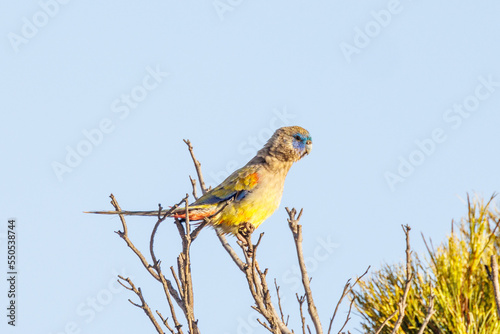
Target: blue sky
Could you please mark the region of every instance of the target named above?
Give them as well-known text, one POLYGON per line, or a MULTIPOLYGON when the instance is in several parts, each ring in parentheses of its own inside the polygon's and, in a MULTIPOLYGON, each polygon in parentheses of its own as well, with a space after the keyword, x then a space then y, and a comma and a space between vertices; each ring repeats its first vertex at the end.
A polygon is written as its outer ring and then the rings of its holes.
MULTIPOLYGON (((279 126, 299 125, 310 131, 314 142, 313 153, 293 166, 288 176, 280 209, 257 230, 266 233, 259 250, 261 267, 270 267, 269 278, 277 277, 294 328, 299 329, 295 292, 300 292, 292 238, 286 222, 285 206, 303 208, 304 250, 313 278, 312 285, 322 322, 326 325, 346 280, 364 272, 366 267, 401 261, 404 256, 404 237, 400 224, 411 225, 414 251, 424 252, 420 232, 438 244, 450 230, 450 224, 465 214, 467 192, 487 198, 498 189, 500 93, 499 3, 494 1, 442 3, 423 1, 324 1, 320 2, 223 0, 217 1, 120 1, 94 2, 43 0, 2 3, 0 12, 1 50, 1 149, 4 159, 0 166, 2 190, 0 236, 0 248, 6 253, 7 219, 15 217, 18 225, 18 327, 13 329, 2 319, 1 332, 91 333, 155 331, 144 314, 126 301, 136 298, 113 283, 117 273, 132 277, 145 293, 150 306, 168 313, 160 289, 114 232, 120 228, 119 218, 84 215, 83 210, 111 209, 108 196, 113 192, 123 209, 143 210, 175 204, 190 190, 189 175, 196 175, 183 139, 191 139, 209 185, 214 186, 235 169, 245 164, 279 126)), ((204 333, 265 333, 256 323, 246 283, 210 229, 205 229, 193 246, 193 269, 197 315, 204 333)), ((157 251, 164 264, 173 264, 180 247, 174 225, 166 223, 159 230, 157 251)), ((145 250, 154 219, 129 218, 130 237, 145 250)), ((346 329, 359 330, 359 318, 354 316, 346 329)), ((335 324, 340 329, 347 308, 343 308, 335 324)), ((7 282, 2 279, 1 291, 8 291, 7 282)), ((8 305, 4 292, 0 303, 8 305)))

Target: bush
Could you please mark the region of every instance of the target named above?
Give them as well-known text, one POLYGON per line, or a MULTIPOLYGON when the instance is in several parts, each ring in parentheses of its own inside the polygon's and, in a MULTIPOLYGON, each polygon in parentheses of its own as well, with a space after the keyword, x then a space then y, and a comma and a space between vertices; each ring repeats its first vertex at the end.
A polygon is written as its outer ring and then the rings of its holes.
MULTIPOLYGON (((452 222, 452 232, 436 250, 427 244, 427 255, 423 262, 416 254, 412 254, 412 271, 415 273, 407 299, 407 305, 404 318, 398 333, 418 333, 427 312, 427 307, 431 293, 434 295, 434 314, 423 333, 464 334, 485 334, 500 333, 500 322, 498 318, 493 287, 485 268, 490 262, 491 255, 498 255, 500 248, 500 236, 498 229, 500 222, 500 213, 492 205, 493 196, 488 202, 478 199, 468 202, 468 214, 457 224, 452 222)), ((359 282, 359 289, 353 292, 354 303, 363 318, 362 325, 364 330, 369 333, 375 332, 395 311, 403 293, 406 275, 406 269, 404 263, 394 265, 385 265, 365 280, 359 282)), ((391 333, 396 321, 394 316, 380 333, 391 333)))

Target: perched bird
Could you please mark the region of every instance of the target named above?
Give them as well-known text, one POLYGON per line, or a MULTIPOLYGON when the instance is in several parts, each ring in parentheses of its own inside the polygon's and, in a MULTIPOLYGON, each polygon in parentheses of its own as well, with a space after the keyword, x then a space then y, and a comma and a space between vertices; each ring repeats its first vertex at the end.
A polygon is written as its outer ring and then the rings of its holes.
MULTIPOLYGON (((281 200, 286 176, 293 163, 310 153, 312 146, 312 140, 308 131, 299 126, 279 127, 268 141, 246 165, 234 172, 219 185, 207 192, 188 207, 189 221, 199 221, 208 218, 210 225, 226 234, 236 235, 239 239, 246 234, 252 232, 278 208, 281 200)), ((99 211, 90 213, 135 215, 146 216, 156 216, 159 211, 99 211)), ((171 213, 174 218, 186 219, 186 209, 179 207, 171 213)))

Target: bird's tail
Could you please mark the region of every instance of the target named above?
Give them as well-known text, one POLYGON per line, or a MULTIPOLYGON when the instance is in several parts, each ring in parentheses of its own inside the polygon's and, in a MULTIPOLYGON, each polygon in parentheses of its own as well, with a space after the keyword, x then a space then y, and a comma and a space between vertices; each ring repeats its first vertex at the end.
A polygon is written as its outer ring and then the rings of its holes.
MULTIPOLYGON (((204 205, 189 207, 189 219, 192 221, 202 220, 210 217, 218 212, 217 207, 212 205, 208 206, 204 205)), ((87 211, 83 213, 114 215, 119 214, 131 216, 158 216, 159 210, 153 211, 87 211)), ((186 212, 185 208, 179 207, 172 211, 170 210, 162 210, 160 216, 164 216, 167 212, 169 217, 184 219, 186 218, 186 212)))
MULTIPOLYGON (((83 213, 102 214, 112 215, 119 214, 133 216, 158 216, 159 210, 154 210, 156 211, 86 211, 83 213)), ((163 210, 162 212, 161 210, 161 215, 167 214, 167 210, 163 210)), ((173 216, 174 214, 175 213, 170 214, 173 216)))

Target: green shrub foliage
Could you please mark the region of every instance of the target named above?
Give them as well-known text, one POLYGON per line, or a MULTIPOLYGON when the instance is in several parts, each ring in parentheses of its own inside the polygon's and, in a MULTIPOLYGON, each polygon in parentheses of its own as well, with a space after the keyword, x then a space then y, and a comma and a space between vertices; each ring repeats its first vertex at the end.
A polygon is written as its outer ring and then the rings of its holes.
MULTIPOLYGON (((412 254, 412 268, 415 273, 407 300, 407 305, 403 322, 398 333, 417 334, 427 313, 427 305, 431 291, 435 296, 434 314, 424 332, 428 334, 487 334, 500 333, 500 322, 497 315, 496 306, 492 283, 489 279, 485 266, 489 265, 491 255, 500 253, 500 235, 499 230, 500 212, 492 206, 493 196, 488 202, 478 199, 468 200, 468 214, 457 223, 452 223, 452 231, 445 241, 435 249, 430 241, 426 241, 427 251, 422 261, 417 254, 412 254)), ((353 292, 356 308, 363 318, 362 325, 365 333, 373 333, 396 310, 404 289, 406 273, 405 264, 385 265, 379 270, 371 274, 369 278, 360 282, 359 288, 353 292)), ((381 333, 391 333, 398 315, 395 315, 384 328, 381 333)))

